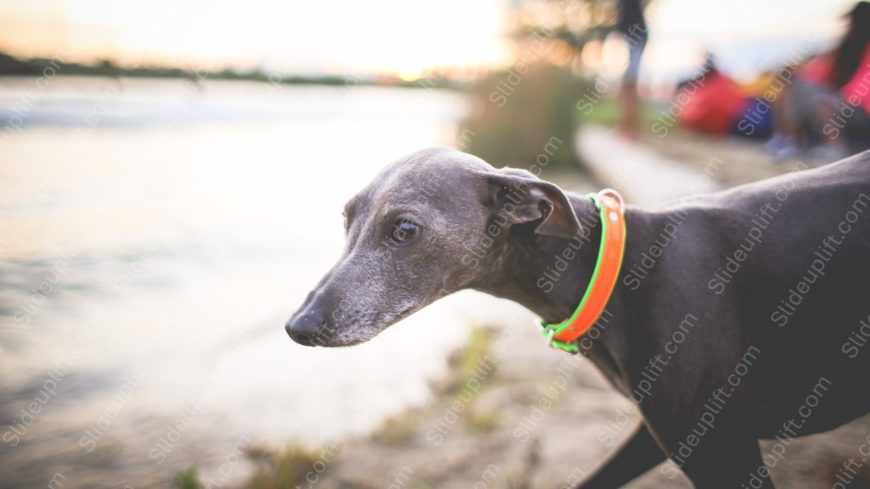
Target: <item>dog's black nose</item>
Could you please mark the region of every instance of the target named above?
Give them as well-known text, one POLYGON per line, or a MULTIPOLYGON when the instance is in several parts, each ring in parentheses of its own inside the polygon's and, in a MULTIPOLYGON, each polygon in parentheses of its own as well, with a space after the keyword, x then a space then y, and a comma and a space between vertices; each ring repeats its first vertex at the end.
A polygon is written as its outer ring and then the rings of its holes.
POLYGON ((318 344, 318 340, 322 341, 321 335, 325 334, 325 327, 326 321, 323 312, 315 308, 309 308, 297 314, 286 324, 285 329, 293 341, 306 346, 314 346, 318 344))

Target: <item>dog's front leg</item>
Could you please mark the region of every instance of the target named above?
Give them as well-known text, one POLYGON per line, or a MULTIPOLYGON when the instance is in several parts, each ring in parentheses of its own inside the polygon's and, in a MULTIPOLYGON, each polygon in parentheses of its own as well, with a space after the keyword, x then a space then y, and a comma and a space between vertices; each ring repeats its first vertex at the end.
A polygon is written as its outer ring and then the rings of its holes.
POLYGON ((697 489, 730 489, 734 488, 775 489, 769 477, 769 471, 763 462, 757 440, 751 432, 742 431, 735 426, 730 435, 703 444, 698 453, 690 456, 682 468, 697 489))
POLYGON ((623 445, 588 478, 575 489, 614 489, 622 486, 666 459, 665 454, 654 439, 644 423, 641 423, 623 445))

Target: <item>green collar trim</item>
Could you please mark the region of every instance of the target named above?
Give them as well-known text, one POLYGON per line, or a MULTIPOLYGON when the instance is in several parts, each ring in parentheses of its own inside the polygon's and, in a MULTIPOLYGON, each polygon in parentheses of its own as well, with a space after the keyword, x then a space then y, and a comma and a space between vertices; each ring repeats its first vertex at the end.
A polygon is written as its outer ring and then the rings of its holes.
MULTIPOLYGON (((589 298, 592 286, 598 278, 602 265, 606 243, 606 239, 608 228, 611 225, 607 215, 607 210, 600 200, 599 193, 591 193, 586 196, 591 199, 598 209, 602 227, 601 236, 596 263, 592 275, 584 293, 578 305, 570 317, 557 324, 546 323, 542 320, 543 333, 546 338, 549 345, 555 348, 574 354, 578 353, 578 346, 576 340, 569 342, 559 340, 555 338, 557 336, 570 326, 584 308, 589 298)), ((624 256, 620 256, 620 266, 623 257, 624 256)))

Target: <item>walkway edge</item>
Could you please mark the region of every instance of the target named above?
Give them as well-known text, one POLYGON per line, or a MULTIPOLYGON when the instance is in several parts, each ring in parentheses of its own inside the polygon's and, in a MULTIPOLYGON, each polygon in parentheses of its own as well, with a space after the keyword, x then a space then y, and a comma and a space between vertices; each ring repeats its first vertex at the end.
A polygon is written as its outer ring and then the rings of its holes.
POLYGON ((615 188, 623 193, 629 203, 644 206, 656 206, 692 195, 714 191, 719 188, 710 177, 701 171, 693 170, 686 165, 668 158, 639 142, 632 141, 620 136, 616 130, 594 125, 587 125, 578 129, 575 138, 575 147, 579 157, 587 166, 590 171, 603 185, 615 188))

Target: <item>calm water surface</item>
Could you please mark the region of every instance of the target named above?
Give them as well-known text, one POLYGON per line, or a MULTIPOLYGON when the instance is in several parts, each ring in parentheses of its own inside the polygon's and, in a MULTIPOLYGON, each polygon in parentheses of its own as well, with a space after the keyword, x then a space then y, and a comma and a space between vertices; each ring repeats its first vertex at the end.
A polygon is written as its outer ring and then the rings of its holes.
POLYGON ((350 349, 307 349, 291 342, 282 328, 286 319, 340 252, 343 242, 341 210, 344 202, 390 160, 423 146, 452 143, 468 102, 460 95, 422 90, 280 87, 251 83, 126 80, 0 78, 0 378, 0 487, 44 487, 55 472, 65 476, 64 487, 106 486, 163 486, 176 470, 196 463, 208 474, 217 474, 240 443, 278 446, 292 439, 315 445, 370 431, 387 417, 428 399, 430 382, 444 373, 446 353, 464 342, 469 324, 483 317, 487 301, 467 292, 444 300, 386 332, 375 341, 350 349))

